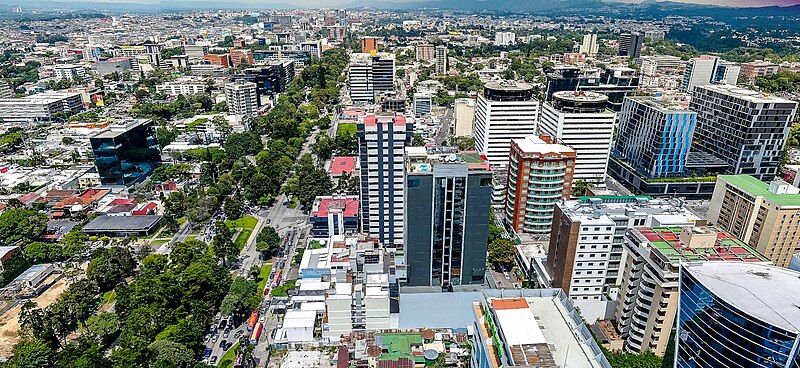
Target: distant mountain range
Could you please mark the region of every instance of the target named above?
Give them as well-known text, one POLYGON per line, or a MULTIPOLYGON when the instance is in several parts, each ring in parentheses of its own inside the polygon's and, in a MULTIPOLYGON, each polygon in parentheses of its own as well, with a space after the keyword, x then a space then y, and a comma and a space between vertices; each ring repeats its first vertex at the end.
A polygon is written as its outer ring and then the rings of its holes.
MULTIPOLYGON (((753 8, 740 8, 649 0, 639 4, 624 3, 612 0, 444 0, 424 1, 354 0, 334 7, 351 8, 370 8, 408 10, 425 8, 472 11, 531 12, 549 15, 591 15, 655 17, 661 17, 669 15, 702 16, 731 19, 739 17, 768 16, 800 17, 800 5, 788 7, 773 6, 753 8)), ((63 9, 98 12, 172 12, 194 10, 233 9, 291 9, 300 7, 289 2, 275 3, 269 2, 185 0, 169 1, 133 1, 127 2, 29 0, 19 4, 8 2, 8 6, 21 5, 27 8, 63 9)))

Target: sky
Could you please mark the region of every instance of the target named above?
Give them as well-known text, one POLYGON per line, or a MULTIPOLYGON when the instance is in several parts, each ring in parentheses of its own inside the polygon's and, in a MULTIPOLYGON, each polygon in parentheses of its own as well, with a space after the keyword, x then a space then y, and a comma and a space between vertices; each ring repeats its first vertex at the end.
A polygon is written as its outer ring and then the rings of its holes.
MULTIPOLYGON (((758 7, 775 5, 786 6, 796 5, 800 4, 800 0, 669 0, 671 1, 702 4, 743 7, 758 7)), ((347 0, 326 0, 322 2, 311 0, 215 0, 223 4, 224 2, 262 4, 267 5, 271 3, 286 3, 302 5, 309 5, 315 3, 323 3, 329 6, 334 6, 350 2, 347 0)), ((156 4, 165 2, 170 0, 67 0, 70 1, 83 1, 117 3, 133 3, 156 4)), ((633 3, 639 3, 644 0, 615 0, 617 1, 633 3)), ((405 2, 407 1, 418 2, 422 0, 386 0, 393 2, 405 2)), ((0 3, 5 2, 5 0, 0 0, 0 3)), ((65 0, 54 0, 57 1, 67 1, 65 0)))

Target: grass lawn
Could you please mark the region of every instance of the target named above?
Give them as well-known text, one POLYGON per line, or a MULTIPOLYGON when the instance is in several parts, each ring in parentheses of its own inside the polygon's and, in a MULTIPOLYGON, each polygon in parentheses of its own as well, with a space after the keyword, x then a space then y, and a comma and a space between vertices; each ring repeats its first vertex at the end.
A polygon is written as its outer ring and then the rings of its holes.
POLYGON ((288 296, 287 291, 287 290, 292 289, 296 287, 296 280, 292 280, 285 282, 283 285, 275 287, 270 293, 272 296, 279 297, 288 296))
POLYGON ((114 302, 116 298, 116 294, 114 290, 110 290, 112 291, 105 292, 102 296, 101 302, 101 306, 107 303, 112 303, 114 302))
POLYGON ((298 204, 297 199, 295 196, 292 196, 290 200, 290 203, 288 207, 289 208, 293 209, 297 207, 298 204))
POLYGON ((232 367, 236 356, 236 352, 238 348, 240 342, 237 342, 220 358, 217 366, 219 367, 228 368, 232 367))
POLYGON ((241 230, 234 241, 234 242, 239 249, 241 251, 244 247, 246 244, 252 232, 252 229, 246 229, 246 228, 241 230))
POLYGON ((152 240, 150 244, 155 245, 162 245, 167 243, 171 240, 168 238, 165 239, 163 238, 159 239, 156 239, 152 240))
POLYGON ((225 221, 226 225, 233 230, 240 228, 246 229, 253 230, 257 223, 257 219, 254 217, 246 215, 236 220, 229 220, 225 221))
POLYGON ((257 279, 258 281, 258 292, 262 294, 265 287, 268 280, 268 278, 272 268, 272 264, 267 264, 262 266, 259 275, 257 279))
POLYGON ((195 235, 189 235, 186 239, 186 241, 193 240, 195 240, 197 236, 195 235))
POLYGON ((355 134, 357 129, 357 125, 354 123, 344 123, 340 122, 337 127, 337 135, 348 134, 355 134))

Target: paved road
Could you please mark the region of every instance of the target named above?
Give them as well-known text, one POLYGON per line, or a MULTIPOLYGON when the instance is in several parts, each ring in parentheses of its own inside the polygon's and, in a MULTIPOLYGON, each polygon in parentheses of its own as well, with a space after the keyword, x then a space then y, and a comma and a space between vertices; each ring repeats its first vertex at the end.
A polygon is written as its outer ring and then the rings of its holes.
POLYGON ((445 112, 440 121, 440 125, 434 138, 437 145, 440 145, 448 139, 450 132, 450 125, 453 120, 453 109, 448 107, 445 112))

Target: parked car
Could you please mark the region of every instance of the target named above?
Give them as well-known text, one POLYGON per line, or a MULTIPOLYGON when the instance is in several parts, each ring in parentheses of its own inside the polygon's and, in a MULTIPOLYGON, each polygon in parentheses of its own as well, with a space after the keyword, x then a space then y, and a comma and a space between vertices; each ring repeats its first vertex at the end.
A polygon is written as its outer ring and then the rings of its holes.
POLYGON ((217 356, 213 356, 212 358, 211 356, 210 364, 212 364, 212 365, 216 363, 217 359, 217 356))

